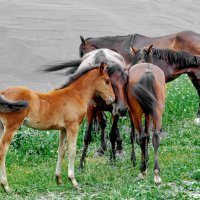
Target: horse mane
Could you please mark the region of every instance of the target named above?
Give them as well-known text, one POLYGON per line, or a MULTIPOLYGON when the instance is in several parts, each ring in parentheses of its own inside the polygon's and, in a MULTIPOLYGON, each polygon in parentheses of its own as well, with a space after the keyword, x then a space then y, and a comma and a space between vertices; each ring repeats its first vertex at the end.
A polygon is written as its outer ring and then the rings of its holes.
POLYGON ((158 57, 156 58, 166 60, 171 64, 178 64, 183 66, 196 65, 200 64, 200 58, 197 56, 192 55, 191 53, 184 51, 176 51, 169 49, 164 49, 152 48, 152 55, 158 57))
POLYGON ((67 81, 60 87, 57 89, 56 90, 62 89, 68 86, 81 77, 81 76, 94 69, 96 69, 100 66, 99 65, 97 66, 89 66, 77 71, 69 76, 68 77, 67 81))
POLYGON ((103 63, 101 62, 106 63, 107 63, 108 60, 107 59, 103 51, 104 50, 101 50, 97 52, 94 57, 93 65, 103 63))

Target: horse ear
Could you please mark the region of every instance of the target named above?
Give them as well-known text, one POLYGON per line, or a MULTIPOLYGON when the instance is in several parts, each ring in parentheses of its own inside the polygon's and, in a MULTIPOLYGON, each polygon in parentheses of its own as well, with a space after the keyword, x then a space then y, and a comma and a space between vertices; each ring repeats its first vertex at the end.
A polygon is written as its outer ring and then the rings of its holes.
POLYGON ((136 54, 137 50, 138 49, 134 48, 131 44, 130 49, 130 50, 132 54, 136 54))
POLYGON ((148 54, 149 55, 152 51, 153 45, 149 45, 151 46, 149 47, 147 52, 148 54))
POLYGON ((83 45, 85 45, 85 40, 82 35, 81 37, 80 35, 80 39, 81 39, 83 45))
POLYGON ((102 62, 101 63, 99 67, 100 73, 102 74, 106 65, 104 64, 106 63, 102 62))

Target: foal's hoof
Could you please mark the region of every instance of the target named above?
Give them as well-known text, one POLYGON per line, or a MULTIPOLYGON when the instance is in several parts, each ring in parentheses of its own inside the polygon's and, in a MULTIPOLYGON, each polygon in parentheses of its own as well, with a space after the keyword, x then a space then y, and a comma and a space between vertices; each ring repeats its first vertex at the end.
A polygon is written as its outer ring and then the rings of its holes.
POLYGON ((1 185, 3 188, 5 192, 10 193, 11 191, 10 187, 7 185, 5 185, 1 183, 1 185))
POLYGON ((56 177, 56 181, 59 186, 60 184, 61 186, 62 182, 61 176, 57 175, 56 177))
POLYGON ((200 118, 196 118, 194 121, 195 125, 200 125, 200 118))

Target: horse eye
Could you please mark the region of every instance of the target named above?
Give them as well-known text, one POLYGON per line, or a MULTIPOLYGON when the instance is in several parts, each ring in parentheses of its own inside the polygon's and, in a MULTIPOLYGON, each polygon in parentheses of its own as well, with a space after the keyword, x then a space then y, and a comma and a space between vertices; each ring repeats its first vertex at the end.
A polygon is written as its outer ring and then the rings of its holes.
POLYGON ((105 79, 105 82, 108 86, 110 82, 110 81, 108 78, 106 81, 105 79))

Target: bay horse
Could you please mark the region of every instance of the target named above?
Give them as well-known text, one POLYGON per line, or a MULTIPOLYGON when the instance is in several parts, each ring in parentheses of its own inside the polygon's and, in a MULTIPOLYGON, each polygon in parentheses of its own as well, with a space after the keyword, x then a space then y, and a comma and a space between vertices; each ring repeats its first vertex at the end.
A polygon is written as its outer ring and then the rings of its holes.
MULTIPOLYGON (((116 138, 117 145, 117 149, 119 153, 123 153, 122 150, 122 140, 117 127, 117 122, 119 118, 119 115, 122 116, 126 113, 127 103, 126 105, 125 85, 127 81, 127 75, 124 71, 125 66, 125 62, 123 57, 117 53, 111 50, 107 49, 98 49, 88 53, 84 55, 80 62, 76 63, 69 71, 64 73, 68 75, 76 71, 76 73, 89 65, 91 66, 96 65, 103 62, 107 65, 106 69, 110 78, 115 95, 115 100, 114 104, 110 105, 105 105, 105 102, 100 98, 96 96, 93 97, 93 102, 89 105, 87 113, 87 126, 84 138, 84 143, 83 152, 81 157, 80 164, 81 168, 83 168, 83 164, 85 160, 87 150, 89 145, 91 141, 92 125, 95 118, 97 116, 101 129, 101 147, 97 151, 97 155, 102 155, 107 149, 107 144, 106 140, 107 136, 105 131, 106 125, 105 118, 104 120, 102 111, 109 111, 113 113, 113 122, 110 134, 110 139, 111 141, 115 132, 117 132, 117 140, 116 138)), ((43 71, 55 71, 62 67, 67 68, 64 63, 60 63, 62 64, 54 65, 50 66, 43 71)), ((71 68, 71 63, 67 66, 71 68)))
MULTIPOLYGON (((126 62, 126 66, 130 66, 132 61, 132 57, 129 53, 130 46, 139 49, 143 48, 143 47, 152 45, 158 48, 162 48, 162 49, 166 48, 178 51, 186 51, 194 55, 200 55, 200 34, 192 31, 184 31, 164 36, 156 37, 149 37, 139 34, 135 34, 124 36, 109 36, 94 38, 90 38, 84 39, 81 35, 81 43, 79 47, 79 51, 80 57, 89 52, 95 49, 104 48, 108 48, 113 50, 117 52, 123 56, 126 62)), ((191 72, 189 76, 193 84, 196 89, 199 96, 199 105, 197 113, 197 117, 195 120, 195 124, 200 124, 200 87, 195 74, 191 72)))
MULTIPOLYGON (((154 181, 158 186, 161 182, 160 173, 160 169, 158 163, 158 150, 160 141, 159 136, 160 131, 162 122, 162 113, 164 112, 165 100, 165 77, 163 71, 155 65, 148 63, 140 63, 130 67, 128 73, 127 96, 127 100, 129 107, 130 118, 139 134, 139 138, 141 150, 141 155, 140 178, 146 177, 147 173, 148 149, 149 129, 151 118, 153 122, 153 132, 152 141, 154 149, 154 181), (145 117, 145 129, 143 129, 142 120, 143 114, 145 117)), ((132 133, 135 132, 133 128, 132 133)))
POLYGON ((58 151, 58 159, 55 173, 57 182, 59 185, 61 182, 61 174, 62 162, 66 149, 66 142, 68 145, 68 177, 76 189, 79 189, 79 185, 75 178, 74 169, 74 163, 76 152, 76 145, 79 126, 82 122, 87 111, 88 106, 92 98, 96 93, 101 96, 107 104, 113 103, 115 98, 109 77, 105 69, 105 64, 103 63, 93 68, 90 66, 70 76, 67 82, 59 89, 46 93, 36 92, 24 87, 11 87, 0 92, 0 119, 4 127, 4 131, 0 141, 0 181, 2 186, 6 192, 10 191, 6 174, 5 159, 8 148, 14 136, 15 132, 19 129, 22 124, 32 128, 46 130, 60 130, 60 141, 58 151))
MULTIPOLYGON (((132 124, 131 138, 132 146, 132 159, 135 159, 134 145, 135 135, 135 127, 139 134, 139 141, 141 149, 141 155, 140 178, 145 178, 147 174, 148 148, 148 143, 150 135, 149 130, 151 119, 153 122, 153 132, 152 141, 154 149, 154 181, 158 186, 161 182, 160 173, 160 169, 158 163, 158 150, 160 141, 159 137, 162 121, 162 115, 164 111, 165 103, 165 76, 163 72, 160 68, 155 65, 148 63, 141 59, 137 64, 131 65, 128 71, 128 81, 126 90, 127 96, 127 102, 129 107, 129 111, 130 117, 132 124), (145 129, 143 129, 142 120, 143 114, 145 118, 145 129)), ((135 160, 132 161, 135 162, 135 160)))
MULTIPOLYGON (((181 75, 182 74, 186 74, 190 77, 193 84, 197 90, 199 96, 200 98, 200 58, 199 56, 195 56, 187 52, 183 51, 176 51, 169 49, 162 49, 154 48, 152 44, 150 47, 146 47, 141 49, 138 49, 131 47, 133 56, 132 61, 132 65, 136 64, 139 62, 146 62, 151 63, 159 67, 164 73, 165 77, 165 81, 166 83, 171 81, 175 79, 181 75)), ((133 165, 134 167, 136 163, 136 159, 134 147, 135 138, 134 129, 134 125, 132 124, 131 138, 132 144, 132 151, 131 158, 133 165)), ((197 118, 196 121, 198 123, 200 118, 197 118)), ((198 112, 200 115, 200 110, 198 112)))

